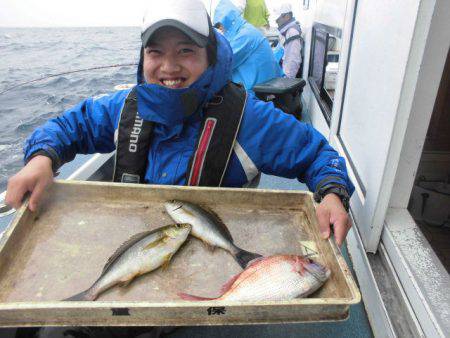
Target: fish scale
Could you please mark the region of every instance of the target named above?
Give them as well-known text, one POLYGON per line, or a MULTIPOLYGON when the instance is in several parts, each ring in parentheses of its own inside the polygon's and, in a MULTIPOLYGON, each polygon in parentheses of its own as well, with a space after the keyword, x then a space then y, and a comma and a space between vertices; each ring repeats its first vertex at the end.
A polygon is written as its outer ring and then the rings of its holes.
POLYGON ((268 300, 278 300, 295 297, 296 292, 300 289, 302 294, 306 291, 308 286, 308 276, 303 276, 293 268, 292 264, 286 261, 280 261, 280 264, 265 264, 262 268, 255 271, 254 275, 244 279, 241 283, 221 297, 222 299, 231 300, 250 301, 264 298, 268 300), (264 296, 270 295, 269 298, 264 296))
POLYGON ((247 301, 277 301, 288 300, 299 297, 305 297, 320 288, 329 277, 331 273, 329 269, 309 259, 302 256, 288 255, 278 255, 261 258, 253 262, 241 273, 233 278, 227 283, 225 292, 219 298, 205 298, 182 293, 178 295, 183 299, 190 300, 247 301))

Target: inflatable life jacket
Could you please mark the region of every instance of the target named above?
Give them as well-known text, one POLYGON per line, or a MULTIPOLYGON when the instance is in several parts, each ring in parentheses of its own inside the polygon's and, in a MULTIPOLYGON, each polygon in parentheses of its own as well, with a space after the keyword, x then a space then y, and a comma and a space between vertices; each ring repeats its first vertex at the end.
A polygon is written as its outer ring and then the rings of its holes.
MULTIPOLYGON (((196 186, 221 186, 223 179, 234 145, 242 118, 247 96, 246 90, 242 86, 229 82, 206 106, 196 147, 188 167, 186 179, 187 185, 196 186)), ((139 117, 137 109, 137 97, 135 87, 126 98, 121 114, 119 123, 113 179, 114 182, 135 183, 143 183, 148 163, 148 154, 151 144, 153 129, 153 122, 144 120, 139 117)))

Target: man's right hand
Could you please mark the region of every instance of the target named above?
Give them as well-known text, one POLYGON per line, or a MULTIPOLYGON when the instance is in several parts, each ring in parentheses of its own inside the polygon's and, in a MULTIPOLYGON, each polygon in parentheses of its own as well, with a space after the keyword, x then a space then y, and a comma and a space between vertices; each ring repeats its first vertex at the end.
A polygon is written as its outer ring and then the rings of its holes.
POLYGON ((27 192, 31 192, 31 195, 29 203, 29 209, 32 211, 36 211, 40 200, 46 187, 52 184, 53 180, 52 162, 50 158, 42 155, 37 155, 30 160, 26 165, 26 166, 8 180, 7 191, 5 199, 6 204, 16 209, 18 209, 22 203, 24 196, 27 192))

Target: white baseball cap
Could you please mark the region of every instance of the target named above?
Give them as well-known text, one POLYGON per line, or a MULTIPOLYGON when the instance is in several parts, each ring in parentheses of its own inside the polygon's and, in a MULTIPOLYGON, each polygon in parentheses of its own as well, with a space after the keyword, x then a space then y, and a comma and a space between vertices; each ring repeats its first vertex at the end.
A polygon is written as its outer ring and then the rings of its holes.
POLYGON ((281 15, 286 14, 292 12, 292 9, 291 4, 287 3, 283 3, 276 7, 275 7, 273 11, 275 15, 276 19, 278 19, 281 15))
POLYGON ((143 46, 146 47, 152 36, 159 28, 167 26, 175 27, 180 30, 192 39, 198 46, 203 47, 207 45, 209 37, 212 31, 209 17, 206 8, 201 0, 146 0, 146 9, 142 24, 141 37, 143 46))

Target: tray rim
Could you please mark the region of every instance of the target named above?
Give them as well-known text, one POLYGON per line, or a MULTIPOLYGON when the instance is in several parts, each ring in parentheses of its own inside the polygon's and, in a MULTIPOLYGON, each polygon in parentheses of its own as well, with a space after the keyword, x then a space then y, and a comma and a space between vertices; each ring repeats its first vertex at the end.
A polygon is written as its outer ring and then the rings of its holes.
MULTIPOLYGON (((187 301, 172 302, 126 301, 58 301, 0 302, 0 312, 21 310, 58 309, 100 309, 123 308, 135 309, 144 308, 202 308, 214 306, 220 306, 236 308, 241 307, 280 307, 304 305, 314 306, 329 305, 347 306, 357 304, 361 301, 361 295, 353 276, 340 250, 331 236, 328 240, 340 269, 344 275, 351 297, 347 298, 299 298, 287 301, 270 301, 248 302, 224 301, 187 301)), ((134 189, 156 189, 166 191, 186 190, 197 191, 216 191, 241 192, 261 194, 268 194, 307 195, 316 207, 312 193, 308 191, 271 189, 239 188, 205 187, 198 187, 166 185, 129 184, 125 183, 55 180, 54 185, 59 186, 92 186, 134 189)), ((28 209, 29 199, 28 197, 17 211, 14 219, 5 230, 0 238, 0 254, 22 218, 35 214, 28 209)), ((315 215, 312 222, 317 222, 315 215)))

